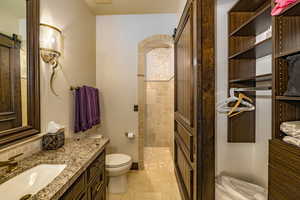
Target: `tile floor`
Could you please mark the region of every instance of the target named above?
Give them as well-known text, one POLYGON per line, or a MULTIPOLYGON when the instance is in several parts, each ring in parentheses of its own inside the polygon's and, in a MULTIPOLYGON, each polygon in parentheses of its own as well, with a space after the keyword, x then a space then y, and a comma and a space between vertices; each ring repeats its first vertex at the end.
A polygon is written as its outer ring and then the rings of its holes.
POLYGON ((169 148, 154 147, 145 147, 145 169, 140 171, 133 171, 129 173, 128 178, 128 193, 116 195, 110 194, 108 200, 181 200, 180 194, 178 188, 175 176, 173 163, 171 155, 169 148))

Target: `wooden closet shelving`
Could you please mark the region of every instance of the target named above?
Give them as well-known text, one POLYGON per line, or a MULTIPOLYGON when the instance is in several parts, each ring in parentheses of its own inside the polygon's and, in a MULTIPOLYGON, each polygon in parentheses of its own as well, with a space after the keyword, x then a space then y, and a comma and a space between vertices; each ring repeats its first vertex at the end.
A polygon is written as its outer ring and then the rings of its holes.
POLYGON ((300 48, 296 48, 296 49, 287 50, 283 52, 279 52, 279 54, 274 56, 276 57, 274 58, 285 58, 285 57, 300 53, 300 48))
POLYGON ((285 199, 288 200, 300 199, 300 147, 285 143, 282 139, 285 135, 280 129, 281 123, 288 121, 300 121, 300 97, 283 96, 287 88, 289 76, 288 71, 288 64, 286 57, 300 53, 300 0, 298 0, 296 3, 290 6, 282 12, 280 16, 273 17, 273 66, 273 88, 272 101, 273 107, 272 140, 270 140, 269 151, 269 200, 285 199))
POLYGON ((271 74, 266 74, 255 76, 250 77, 242 79, 237 79, 229 80, 230 83, 236 83, 251 82, 255 82, 270 81, 272 80, 272 74, 270 73, 271 74))
POLYGON ((272 38, 268 38, 268 39, 262 41, 258 43, 248 47, 248 48, 241 51, 230 56, 229 59, 248 59, 246 58, 253 59, 257 59, 263 57, 272 53, 272 38))
MULTIPOLYGON (((271 85, 272 75, 270 74, 266 74, 257 76, 256 71, 256 59, 266 56, 272 53, 272 38, 268 38, 260 42, 256 43, 256 36, 268 30, 272 23, 271 10, 271 0, 239 0, 228 13, 229 23, 228 27, 229 31, 228 35, 229 39, 229 54, 228 58, 229 68, 229 79, 228 77, 229 88, 234 88, 255 87, 262 84, 261 82, 267 82, 267 85, 271 85)), ((237 143, 255 143, 256 139, 255 128, 255 111, 245 112, 235 117, 228 119, 228 142, 237 143)), ((255 104, 256 92, 245 92, 246 95, 252 98, 255 104)))
POLYGON ((300 97, 296 97, 284 96, 276 96, 276 98, 275 96, 276 100, 287 101, 300 101, 300 97))
POLYGON ((268 28, 268 24, 266 23, 264 23, 268 20, 272 21, 271 20, 270 16, 271 8, 271 4, 267 4, 266 6, 262 8, 249 19, 234 30, 230 33, 230 36, 240 36, 257 35, 263 32, 268 28))

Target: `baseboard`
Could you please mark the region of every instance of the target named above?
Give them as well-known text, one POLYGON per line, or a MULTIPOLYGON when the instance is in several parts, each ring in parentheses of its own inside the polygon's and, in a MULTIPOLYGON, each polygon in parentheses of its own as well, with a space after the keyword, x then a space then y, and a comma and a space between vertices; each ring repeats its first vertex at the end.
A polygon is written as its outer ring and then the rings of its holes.
POLYGON ((139 170, 139 164, 136 162, 132 163, 131 171, 132 170, 139 170))

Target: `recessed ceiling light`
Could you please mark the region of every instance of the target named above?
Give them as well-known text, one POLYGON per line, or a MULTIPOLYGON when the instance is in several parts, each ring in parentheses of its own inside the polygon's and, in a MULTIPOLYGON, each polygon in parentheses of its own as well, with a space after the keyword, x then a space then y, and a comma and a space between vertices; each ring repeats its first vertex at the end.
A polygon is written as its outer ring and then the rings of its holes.
POLYGON ((95 0, 96 2, 96 4, 112 4, 112 0, 95 0))

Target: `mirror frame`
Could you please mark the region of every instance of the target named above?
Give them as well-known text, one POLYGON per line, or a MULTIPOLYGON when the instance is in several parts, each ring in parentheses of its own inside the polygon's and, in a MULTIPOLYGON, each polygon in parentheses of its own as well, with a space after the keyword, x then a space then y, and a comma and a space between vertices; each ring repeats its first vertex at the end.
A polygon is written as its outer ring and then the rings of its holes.
POLYGON ((15 128, 0 132, 0 148, 2 148, 18 142, 26 140, 39 133, 41 128, 40 125, 40 64, 39 41, 39 35, 40 13, 40 0, 26 0, 26 4, 27 40, 27 60, 28 82, 28 92, 27 96, 28 100, 28 124, 27 126, 15 128))

